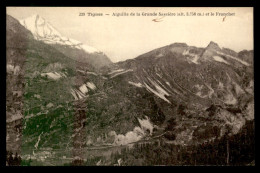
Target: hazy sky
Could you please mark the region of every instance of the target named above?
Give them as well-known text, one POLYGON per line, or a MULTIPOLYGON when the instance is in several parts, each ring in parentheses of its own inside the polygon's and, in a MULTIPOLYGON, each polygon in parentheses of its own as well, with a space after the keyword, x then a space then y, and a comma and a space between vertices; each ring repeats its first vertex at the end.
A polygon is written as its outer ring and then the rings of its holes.
POLYGON ((132 58, 156 48, 161 47, 176 42, 184 42, 191 46, 206 47, 211 40, 218 43, 220 47, 225 47, 230 48, 236 51, 240 51, 244 49, 253 49, 253 8, 177 8, 163 7, 155 8, 150 7, 144 8, 134 8, 130 7, 112 8, 66 7, 7 7, 7 13, 19 20, 37 14, 44 18, 56 28, 63 35, 80 41, 90 46, 92 46, 102 51, 114 62, 132 58), (143 12, 147 13, 158 12, 165 13, 169 12, 173 13, 182 12, 186 14, 186 12, 213 12, 215 16, 167 16, 163 18, 161 22, 154 22, 153 19, 161 17, 147 16, 119 16, 121 17, 112 16, 113 13, 121 13, 123 12, 132 13, 143 12), (226 13, 235 13, 235 16, 227 16, 223 23, 223 16, 217 16, 215 12, 226 13), (104 16, 99 16, 93 17, 87 16, 87 12, 98 13, 103 13, 104 16), (85 12, 86 16, 79 16, 79 12, 85 12), (108 13, 109 15, 104 15, 108 13))

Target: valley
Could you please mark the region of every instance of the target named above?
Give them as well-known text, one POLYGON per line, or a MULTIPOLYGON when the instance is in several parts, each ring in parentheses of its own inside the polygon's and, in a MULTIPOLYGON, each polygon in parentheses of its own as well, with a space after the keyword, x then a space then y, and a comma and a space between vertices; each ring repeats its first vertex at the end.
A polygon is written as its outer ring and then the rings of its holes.
MULTIPOLYGON (((254 54, 253 50, 237 52, 226 48, 220 48, 218 44, 212 41, 205 48, 190 46, 185 43, 175 43, 149 51, 133 59, 114 63, 101 51, 73 39, 68 38, 60 34, 52 25, 39 15, 35 15, 19 21, 7 14, 6 101, 6 150, 21 157, 21 165, 42 165, 46 166, 69 165, 119 165, 246 165, 254 162, 254 54)), ((7 161, 12 155, 7 155, 7 161)))

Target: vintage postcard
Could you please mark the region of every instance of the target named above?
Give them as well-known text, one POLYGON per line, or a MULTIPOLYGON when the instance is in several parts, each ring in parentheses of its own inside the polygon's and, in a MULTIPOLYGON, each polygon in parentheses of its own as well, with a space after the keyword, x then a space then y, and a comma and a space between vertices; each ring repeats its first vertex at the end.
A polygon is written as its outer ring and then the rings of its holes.
POLYGON ((140 166, 229 165, 255 165, 254 81, 253 7, 108 7, 7 7, 6 22, 6 152, 6 166, 140 166))

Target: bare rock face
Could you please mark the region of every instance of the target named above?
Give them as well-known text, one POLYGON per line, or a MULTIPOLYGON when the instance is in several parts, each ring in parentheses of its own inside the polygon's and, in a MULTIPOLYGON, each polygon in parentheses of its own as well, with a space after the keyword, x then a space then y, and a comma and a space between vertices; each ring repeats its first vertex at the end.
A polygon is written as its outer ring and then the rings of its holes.
POLYGON ((211 41, 206 48, 206 49, 211 50, 221 51, 221 49, 218 44, 212 41, 211 41))
POLYGON ((238 53, 238 57, 242 60, 247 62, 252 65, 253 65, 254 59, 254 54, 253 50, 247 51, 249 50, 244 50, 238 53))

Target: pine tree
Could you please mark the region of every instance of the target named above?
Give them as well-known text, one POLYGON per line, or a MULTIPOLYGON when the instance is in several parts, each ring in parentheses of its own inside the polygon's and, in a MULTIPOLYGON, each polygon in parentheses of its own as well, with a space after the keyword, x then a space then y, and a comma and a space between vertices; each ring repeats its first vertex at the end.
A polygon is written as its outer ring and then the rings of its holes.
POLYGON ((21 165, 21 162, 22 160, 20 156, 18 156, 18 165, 21 165))
POLYGON ((18 160, 18 156, 17 151, 14 158, 14 165, 19 165, 18 160))
POLYGON ((13 153, 11 152, 9 152, 8 163, 8 165, 13 165, 13 155, 12 157, 13 153))

